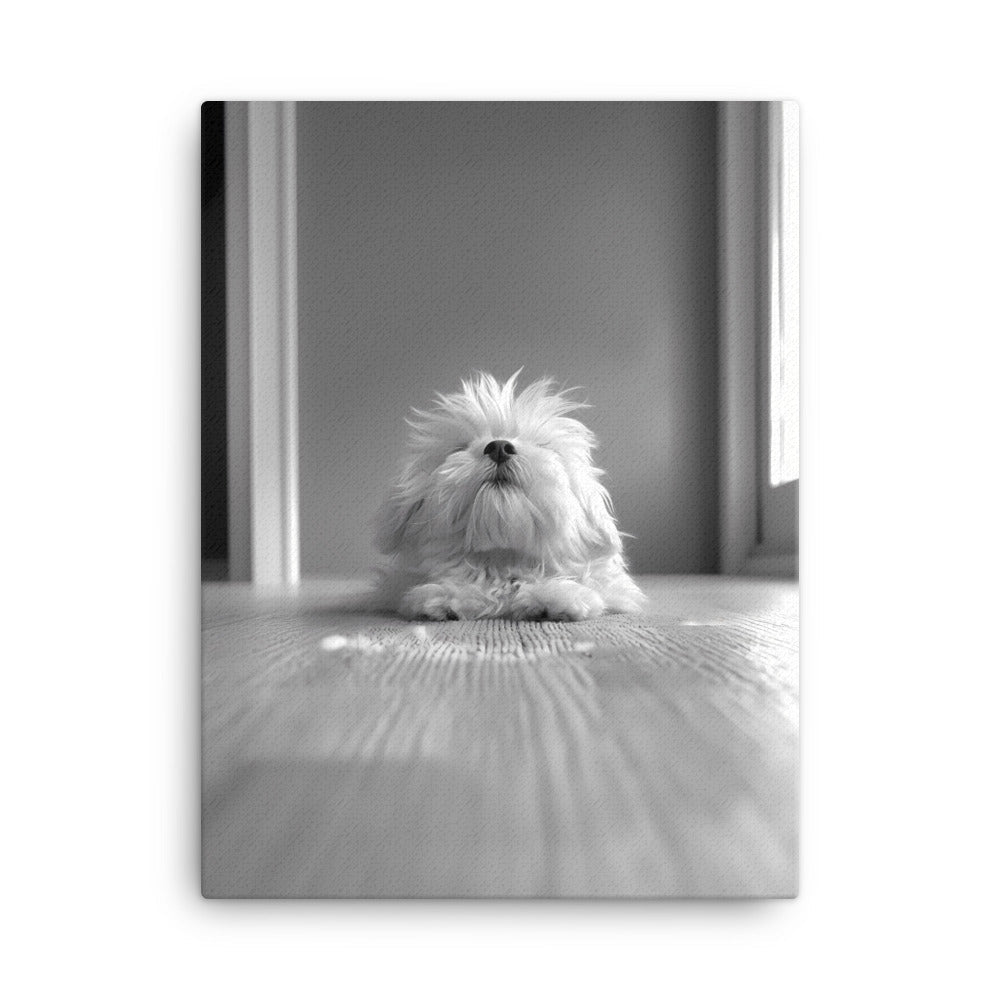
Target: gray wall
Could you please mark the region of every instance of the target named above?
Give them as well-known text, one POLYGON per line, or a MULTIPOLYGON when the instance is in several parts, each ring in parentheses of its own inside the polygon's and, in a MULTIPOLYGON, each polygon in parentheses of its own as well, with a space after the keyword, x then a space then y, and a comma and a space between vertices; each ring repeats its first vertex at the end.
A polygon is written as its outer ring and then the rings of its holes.
POLYGON ((298 108, 299 259, 302 552, 303 575, 354 574, 371 566, 370 519, 402 454, 403 418, 437 391, 455 390, 461 376, 482 368, 504 378, 523 365, 525 380, 550 374, 563 384, 583 386, 592 408, 583 416, 601 441, 598 454, 623 530, 636 535, 627 548, 635 572, 713 572, 718 560, 716 105, 707 103, 547 104, 303 103, 298 108))

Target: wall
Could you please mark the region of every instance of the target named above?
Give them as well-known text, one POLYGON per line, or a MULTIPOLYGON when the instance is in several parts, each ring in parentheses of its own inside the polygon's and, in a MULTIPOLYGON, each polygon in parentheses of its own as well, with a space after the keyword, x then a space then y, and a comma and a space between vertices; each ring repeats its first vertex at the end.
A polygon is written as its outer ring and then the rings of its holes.
POLYGON ((503 378, 523 365, 525 380, 552 374, 560 383, 582 386, 592 407, 584 416, 602 444, 598 453, 622 528, 636 536, 627 546, 635 572, 713 572, 718 561, 716 106, 708 103, 544 104, 303 103, 298 108, 301 538, 303 575, 356 574, 372 564, 369 520, 403 452, 403 420, 411 406, 425 405, 434 392, 456 389, 461 376, 481 367, 503 378))

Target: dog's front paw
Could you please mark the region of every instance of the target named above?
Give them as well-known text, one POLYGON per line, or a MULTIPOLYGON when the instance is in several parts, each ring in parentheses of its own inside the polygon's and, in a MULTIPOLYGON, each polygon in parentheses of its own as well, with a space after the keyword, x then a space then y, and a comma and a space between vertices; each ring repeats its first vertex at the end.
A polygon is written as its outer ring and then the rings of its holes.
POLYGON ((455 619, 459 617, 452 606, 450 589, 438 584, 422 584, 412 588, 403 595, 399 610, 401 615, 409 619, 421 619, 442 620, 455 619))
POLYGON ((446 583, 428 583, 415 586, 404 594, 399 609, 403 616, 410 619, 453 620, 466 620, 484 617, 488 612, 489 606, 482 593, 475 588, 446 583))
POLYGON ((591 588, 572 580, 548 580, 522 586, 511 604, 513 617, 521 619, 547 619, 557 621, 575 621, 596 618, 605 612, 605 603, 601 596, 591 588))

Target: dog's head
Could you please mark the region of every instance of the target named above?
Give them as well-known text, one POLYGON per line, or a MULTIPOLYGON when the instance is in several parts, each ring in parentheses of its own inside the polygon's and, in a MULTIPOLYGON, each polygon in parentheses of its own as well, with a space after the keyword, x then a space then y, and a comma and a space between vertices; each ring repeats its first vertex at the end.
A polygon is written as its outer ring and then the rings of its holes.
POLYGON ((609 498, 590 459, 596 441, 589 429, 569 414, 582 406, 554 389, 551 379, 538 381, 517 392, 515 375, 501 385, 492 375, 480 374, 463 383, 461 392, 437 396, 431 410, 414 412, 407 443, 407 460, 399 481, 380 514, 376 540, 382 553, 404 552, 416 558, 440 560, 495 556, 544 565, 550 572, 621 552, 621 540, 612 515, 609 498))

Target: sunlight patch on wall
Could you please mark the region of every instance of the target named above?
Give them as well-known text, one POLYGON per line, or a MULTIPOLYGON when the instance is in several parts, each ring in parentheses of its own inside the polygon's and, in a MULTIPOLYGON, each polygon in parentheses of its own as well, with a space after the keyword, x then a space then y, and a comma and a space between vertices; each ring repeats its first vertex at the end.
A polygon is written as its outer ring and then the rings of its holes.
POLYGON ((770 417, 770 484, 775 487, 799 479, 799 111, 796 102, 785 101, 771 104, 771 130, 773 174, 771 181, 771 246, 770 417))

